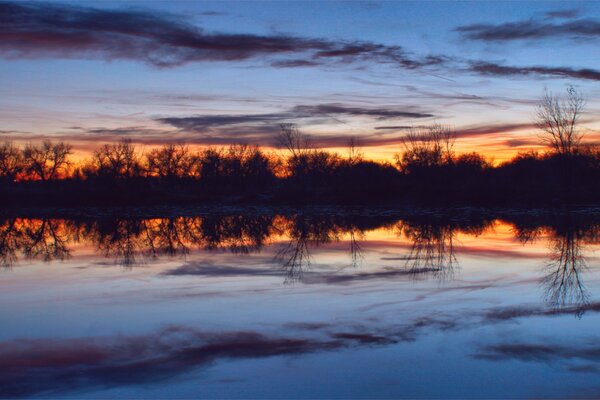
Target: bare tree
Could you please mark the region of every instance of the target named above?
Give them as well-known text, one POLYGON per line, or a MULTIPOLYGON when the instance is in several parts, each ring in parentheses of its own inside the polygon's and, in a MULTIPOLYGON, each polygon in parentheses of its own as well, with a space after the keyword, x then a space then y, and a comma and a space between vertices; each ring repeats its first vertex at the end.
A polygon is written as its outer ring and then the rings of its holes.
POLYGON ((280 145, 289 151, 292 157, 295 158, 307 153, 311 148, 310 138, 306 135, 300 132, 296 125, 292 123, 282 123, 280 126, 280 133, 278 139, 280 145))
POLYGON ((574 87, 568 86, 566 98, 554 95, 546 90, 543 97, 538 105, 536 123, 537 127, 543 131, 540 137, 543 143, 558 154, 565 155, 571 155, 577 151, 582 139, 583 135, 578 129, 578 122, 583 111, 585 102, 581 94, 574 87))
POLYGON ((360 162, 363 158, 363 153, 359 141, 356 137, 353 136, 348 139, 348 160, 350 164, 355 164, 360 162))
POLYGON ((19 174, 24 170, 23 156, 19 148, 18 148, 9 142, 6 142, 0 145, 0 180, 6 180, 10 182, 14 182, 19 174))
POLYGON ((66 171, 69 165, 68 157, 72 152, 72 146, 61 142, 55 143, 47 140, 37 145, 28 144, 23 152, 25 163, 27 173, 43 181, 51 180, 57 178, 61 173, 66 171))

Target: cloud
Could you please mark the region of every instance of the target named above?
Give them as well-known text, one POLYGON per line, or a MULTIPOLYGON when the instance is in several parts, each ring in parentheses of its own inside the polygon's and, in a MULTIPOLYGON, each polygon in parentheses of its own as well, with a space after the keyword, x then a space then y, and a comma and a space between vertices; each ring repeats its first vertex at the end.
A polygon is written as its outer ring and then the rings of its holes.
POLYGON ((377 108, 372 108, 352 107, 339 104, 319 104, 321 105, 312 106, 302 105, 294 107, 293 111, 301 115, 314 116, 340 115, 361 116, 365 116, 376 117, 377 119, 396 118, 409 118, 413 119, 433 117, 435 115, 428 113, 414 112, 381 107, 377 108))
POLYGON ((581 69, 566 67, 527 66, 523 67, 508 66, 486 62, 479 61, 471 63, 469 69, 474 72, 483 75, 504 77, 505 76, 529 76, 534 75, 561 78, 572 78, 586 80, 600 81, 600 71, 592 69, 584 68, 581 69))
MULTIPOLYGON (((378 107, 362 107, 350 106, 338 103, 330 103, 314 105, 299 105, 285 111, 259 114, 228 114, 200 115, 184 117, 166 117, 156 118, 155 121, 171 126, 179 130, 182 135, 190 138, 192 142, 216 145, 226 145, 234 143, 247 142, 265 145, 276 145, 275 137, 279 130, 279 124, 286 122, 294 122, 301 120, 305 123, 321 123, 332 120, 338 122, 340 117, 365 117, 377 120, 396 119, 421 119, 433 117, 433 114, 416 110, 410 107, 403 109, 386 106, 378 107)), ((313 143, 318 146, 331 147, 346 146, 349 138, 344 135, 330 135, 322 134, 311 138, 313 143)), ((362 146, 372 146, 397 142, 397 138, 385 138, 374 135, 362 135, 359 139, 362 146)))
MULTIPOLYGON (((124 139, 130 139, 137 143, 152 145, 161 145, 166 143, 181 142, 200 145, 227 146, 232 144, 245 143, 267 146, 278 146, 276 138, 279 128, 279 123, 303 119, 313 124, 324 122, 322 118, 335 119, 341 115, 357 116, 362 115, 378 120, 385 119, 403 118, 412 115, 424 118, 431 114, 392 108, 365 108, 344 106, 337 104, 326 104, 315 106, 297 106, 286 112, 262 114, 239 114, 205 115, 186 117, 159 117, 157 121, 172 127, 163 129, 139 126, 110 128, 104 127, 85 128, 81 127, 71 127, 71 132, 67 132, 51 137, 55 139, 94 143, 101 142, 112 142, 124 139)), ((411 125, 385 125, 374 127, 374 133, 366 132, 352 136, 359 141, 360 147, 372 147, 399 144, 402 139, 405 130, 410 129, 411 125)), ((532 123, 500 123, 496 124, 471 126, 455 128, 458 137, 467 137, 488 136, 536 128, 532 123)), ((311 143, 318 147, 346 147, 351 136, 343 134, 321 134, 311 136, 311 143)), ((522 146, 534 143, 515 140, 508 146, 522 146)), ((415 125, 416 129, 424 125, 415 125)))
POLYGON ((511 132, 536 128, 535 124, 529 123, 497 123, 499 124, 494 124, 474 126, 456 129, 457 135, 459 137, 473 137, 480 136, 493 135, 511 132))
MULTIPOLYGON (((593 19, 586 19, 572 20, 560 23, 554 23, 546 21, 539 21, 532 19, 522 21, 510 22, 499 24, 474 24, 459 27, 455 29, 464 39, 471 40, 491 42, 559 38, 579 39, 584 38, 591 39, 600 37, 600 21, 593 19)), ((549 16, 566 18, 574 12, 569 10, 560 12, 551 12, 546 15, 549 16)))
POLYGON ((205 11, 200 14, 200 15, 205 16, 223 16, 228 15, 230 14, 226 12, 214 11, 205 11))
POLYGON ((308 105, 298 105, 287 111, 261 114, 230 114, 202 115, 186 117, 169 117, 157 118, 156 121, 189 131, 205 132, 211 128, 229 125, 252 124, 277 124, 291 120, 325 117, 333 118, 335 116, 366 116, 378 119, 397 118, 407 118, 416 119, 433 117, 433 114, 409 110, 398 109, 387 107, 370 108, 349 106, 337 103, 308 105))
POLYGON ((399 46, 390 46, 364 41, 337 41, 319 38, 307 38, 285 35, 271 35, 208 33, 179 16, 140 10, 113 10, 42 3, 0 2, 0 55, 9 58, 32 58, 39 57, 137 60, 159 67, 171 67, 193 62, 262 60, 266 57, 292 57, 292 60, 280 59, 271 60, 273 67, 283 67, 334 64, 346 64, 365 61, 392 64, 407 69, 413 69, 442 63, 444 58, 437 56, 415 58, 399 46), (299 59, 311 61, 299 63, 299 59))
POLYGON ((554 10, 546 12, 545 15, 546 18, 550 18, 563 19, 561 18, 569 19, 577 17, 580 13, 580 10, 574 9, 563 9, 561 10, 554 10))

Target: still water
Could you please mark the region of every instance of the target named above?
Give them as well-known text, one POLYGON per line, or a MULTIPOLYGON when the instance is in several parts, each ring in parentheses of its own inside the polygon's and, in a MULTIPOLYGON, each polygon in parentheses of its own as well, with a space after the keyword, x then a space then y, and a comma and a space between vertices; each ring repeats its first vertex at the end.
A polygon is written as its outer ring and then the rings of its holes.
POLYGON ((171 213, 133 218, 110 216, 59 218, 1 217, 0 224, 0 397, 104 398, 275 397, 309 398, 456 397, 600 397, 600 216, 587 212, 555 214, 507 213, 489 218, 458 211, 453 215, 377 213, 281 212, 255 210, 251 212, 171 213))

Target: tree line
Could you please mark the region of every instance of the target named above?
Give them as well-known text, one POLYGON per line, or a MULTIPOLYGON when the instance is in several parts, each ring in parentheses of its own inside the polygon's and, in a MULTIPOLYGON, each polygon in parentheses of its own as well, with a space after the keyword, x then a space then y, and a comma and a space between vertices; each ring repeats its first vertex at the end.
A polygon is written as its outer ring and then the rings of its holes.
POLYGON ((584 99, 574 88, 569 87, 564 97, 547 92, 538 104, 536 124, 540 133, 540 142, 546 145, 546 152, 521 152, 511 160, 496 166, 478 152, 457 154, 454 147, 458 134, 450 127, 440 124, 408 130, 401 140, 401 148, 392 163, 378 162, 365 159, 358 140, 354 137, 349 141, 347 153, 342 155, 317 148, 294 124, 281 124, 278 138, 282 152, 269 152, 257 146, 237 144, 222 148, 210 147, 194 152, 186 144, 168 144, 143 152, 130 141, 101 145, 88 159, 75 163, 72 159, 72 146, 62 142, 45 141, 20 148, 9 142, 0 144, 0 192, 3 204, 41 203, 76 203, 75 198, 82 204, 192 202, 229 200, 233 201, 310 202, 342 202, 399 201, 407 203, 426 203, 449 202, 476 204, 507 203, 536 203, 591 202, 600 200, 600 189, 596 183, 600 177, 600 150, 585 143, 578 123, 584 108, 584 99))

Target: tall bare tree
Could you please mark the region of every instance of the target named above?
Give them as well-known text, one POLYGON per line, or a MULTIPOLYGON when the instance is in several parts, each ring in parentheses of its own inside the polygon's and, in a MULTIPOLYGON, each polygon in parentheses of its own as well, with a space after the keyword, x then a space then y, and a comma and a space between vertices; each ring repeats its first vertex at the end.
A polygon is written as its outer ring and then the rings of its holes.
POLYGON ((363 153, 359 141, 356 137, 353 136, 348 139, 348 159, 349 163, 353 165, 363 160, 363 153))
POLYGON ((44 181, 55 179, 62 173, 66 172, 69 165, 68 157, 72 152, 72 146, 61 142, 55 143, 47 140, 37 145, 30 144, 26 146, 23 152, 24 159, 27 173, 34 177, 44 181))
POLYGON ((551 93, 546 90, 544 95, 538 104, 536 124, 543 132, 540 136, 542 142, 555 152, 562 155, 570 155, 577 152, 583 136, 578 127, 578 122, 584 109, 585 102, 581 94, 574 87, 570 86, 567 89, 566 97, 562 97, 551 93))
POLYGON ((302 134, 295 124, 291 123, 282 123, 280 126, 280 131, 278 139, 280 145, 284 148, 288 150, 293 158, 299 157, 307 153, 312 148, 309 136, 302 134))

